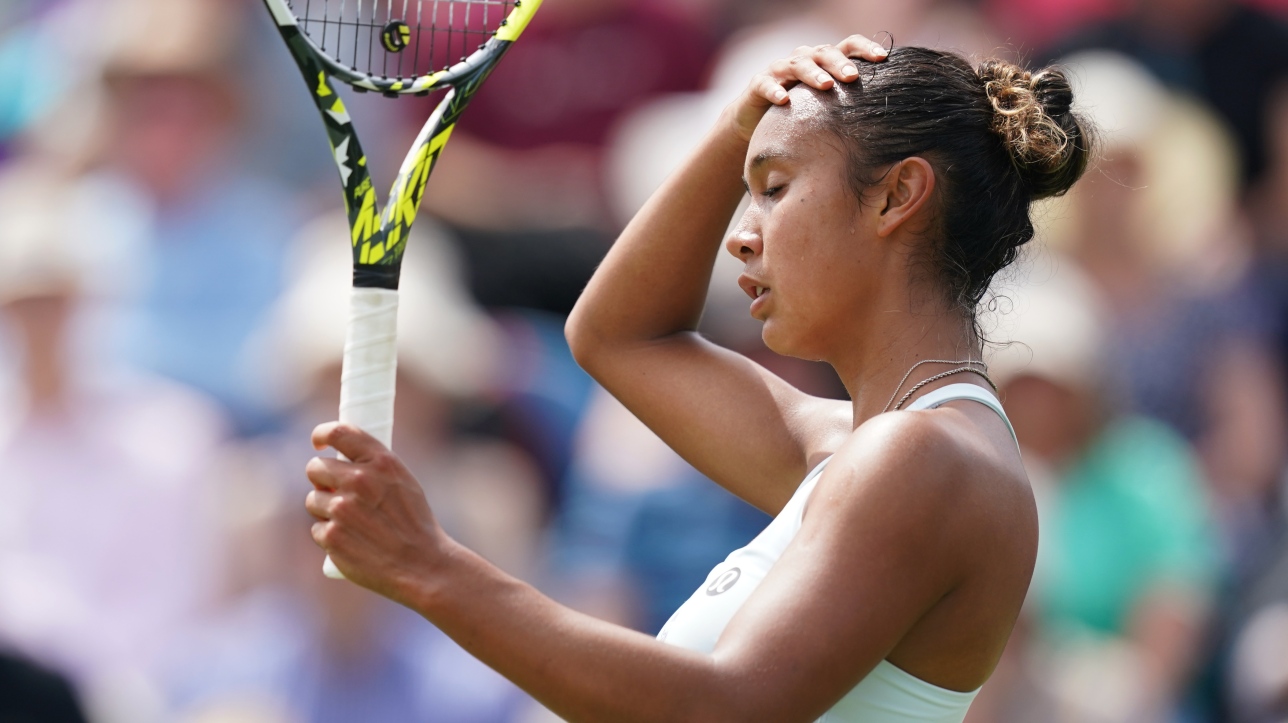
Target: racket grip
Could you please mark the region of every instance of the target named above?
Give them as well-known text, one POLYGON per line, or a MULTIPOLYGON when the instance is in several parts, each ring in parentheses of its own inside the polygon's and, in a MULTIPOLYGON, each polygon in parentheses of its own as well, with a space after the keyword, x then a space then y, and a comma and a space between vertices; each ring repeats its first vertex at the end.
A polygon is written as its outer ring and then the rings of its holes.
MULTIPOLYGON (((377 288, 353 288, 343 359, 339 421, 355 426, 374 437, 387 447, 391 445, 396 376, 396 339, 398 296, 397 290, 377 288)), ((325 576, 336 579, 345 579, 328 556, 323 567, 325 576)))

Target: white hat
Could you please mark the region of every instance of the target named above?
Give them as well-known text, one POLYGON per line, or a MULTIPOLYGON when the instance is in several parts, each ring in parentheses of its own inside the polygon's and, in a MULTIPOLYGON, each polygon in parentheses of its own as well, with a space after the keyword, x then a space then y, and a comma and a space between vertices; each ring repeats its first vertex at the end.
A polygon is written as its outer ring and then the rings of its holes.
POLYGON ((1099 141, 1106 147, 1136 147, 1148 140, 1165 116, 1170 100, 1169 92, 1143 65, 1127 56, 1113 51, 1092 50, 1075 53, 1060 59, 1059 63, 1067 72, 1074 95, 1074 110, 1088 118, 1096 128, 1099 141))
POLYGON ((70 223, 66 213, 70 185, 51 173, 42 172, 36 163, 24 163, 11 169, 0 178, 0 303, 8 303, 17 299, 74 292, 82 286, 86 269, 72 247, 70 223))
POLYGON ((1025 261, 1008 279, 994 284, 995 304, 980 314, 980 324, 993 349, 988 359, 990 375, 1000 385, 1021 376, 1036 376, 1061 385, 1077 389, 1091 389, 1101 384, 1105 366, 1106 309, 1098 289, 1073 261, 1056 255, 1044 255, 1039 261, 1025 261))

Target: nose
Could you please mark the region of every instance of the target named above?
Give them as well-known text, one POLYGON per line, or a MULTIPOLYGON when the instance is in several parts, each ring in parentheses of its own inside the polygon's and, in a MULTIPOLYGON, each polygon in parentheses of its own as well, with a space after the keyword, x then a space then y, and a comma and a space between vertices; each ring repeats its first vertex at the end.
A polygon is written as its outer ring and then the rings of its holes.
POLYGON ((725 247, 728 252, 746 263, 763 252, 763 239, 759 231, 750 221, 746 213, 726 240, 725 247))

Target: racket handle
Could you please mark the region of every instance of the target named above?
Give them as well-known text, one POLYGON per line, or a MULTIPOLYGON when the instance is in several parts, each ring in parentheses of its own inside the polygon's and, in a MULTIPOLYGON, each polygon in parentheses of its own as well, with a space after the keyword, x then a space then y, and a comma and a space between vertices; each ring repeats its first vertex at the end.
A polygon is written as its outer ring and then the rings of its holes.
MULTIPOLYGON (((343 360, 339 420, 363 430, 388 447, 391 443, 396 375, 396 340, 398 293, 394 290, 375 288, 353 288, 351 296, 350 311, 343 360)), ((323 567, 324 574, 332 579, 345 579, 328 556, 323 567)))

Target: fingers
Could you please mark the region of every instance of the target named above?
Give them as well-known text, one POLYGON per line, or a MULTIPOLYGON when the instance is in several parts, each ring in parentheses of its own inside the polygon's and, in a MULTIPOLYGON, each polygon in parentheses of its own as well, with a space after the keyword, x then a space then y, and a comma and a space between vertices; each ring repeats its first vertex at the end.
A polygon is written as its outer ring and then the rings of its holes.
POLYGON ((340 459, 314 457, 307 463, 305 471, 307 477, 316 489, 324 491, 334 491, 340 488, 342 478, 353 465, 340 459))
POLYGON ((817 48, 812 48, 803 46, 796 51, 787 60, 790 70, 790 75, 793 79, 820 90, 826 90, 833 87, 834 81, 832 74, 824 70, 815 59, 820 52, 817 48))
POLYGON ((331 446, 352 462, 366 462, 386 449, 383 444, 365 432, 351 425, 338 422, 329 422, 317 426, 312 433, 312 445, 318 450, 331 446))
POLYGON ((787 89, 799 82, 820 90, 831 90, 837 80, 851 82, 858 79, 859 73, 857 66, 852 57, 877 62, 885 60, 888 54, 884 47, 861 35, 852 35, 836 45, 800 46, 788 57, 772 63, 767 72, 754 78, 752 84, 753 92, 774 104, 780 105, 787 101, 787 89))
POLYGON ((331 492, 315 489, 306 495, 305 507, 309 514, 320 521, 327 521, 333 518, 339 496, 331 492))
POLYGON ((752 92, 762 97, 774 105, 780 105, 787 102, 788 95, 782 81, 770 74, 761 74, 754 77, 752 83, 752 92))
POLYGON ((846 82, 851 82, 857 79, 859 74, 857 67, 847 54, 836 46, 826 45, 815 48, 812 57, 814 63, 831 77, 846 82))
POLYGON ((316 545, 324 550, 329 550, 329 537, 332 526, 329 522, 321 521, 317 521, 311 527, 311 536, 316 545))
POLYGON ((882 45, 861 35, 855 34, 846 38, 835 46, 840 53, 848 57, 857 57, 874 62, 881 62, 887 58, 888 52, 882 45))

